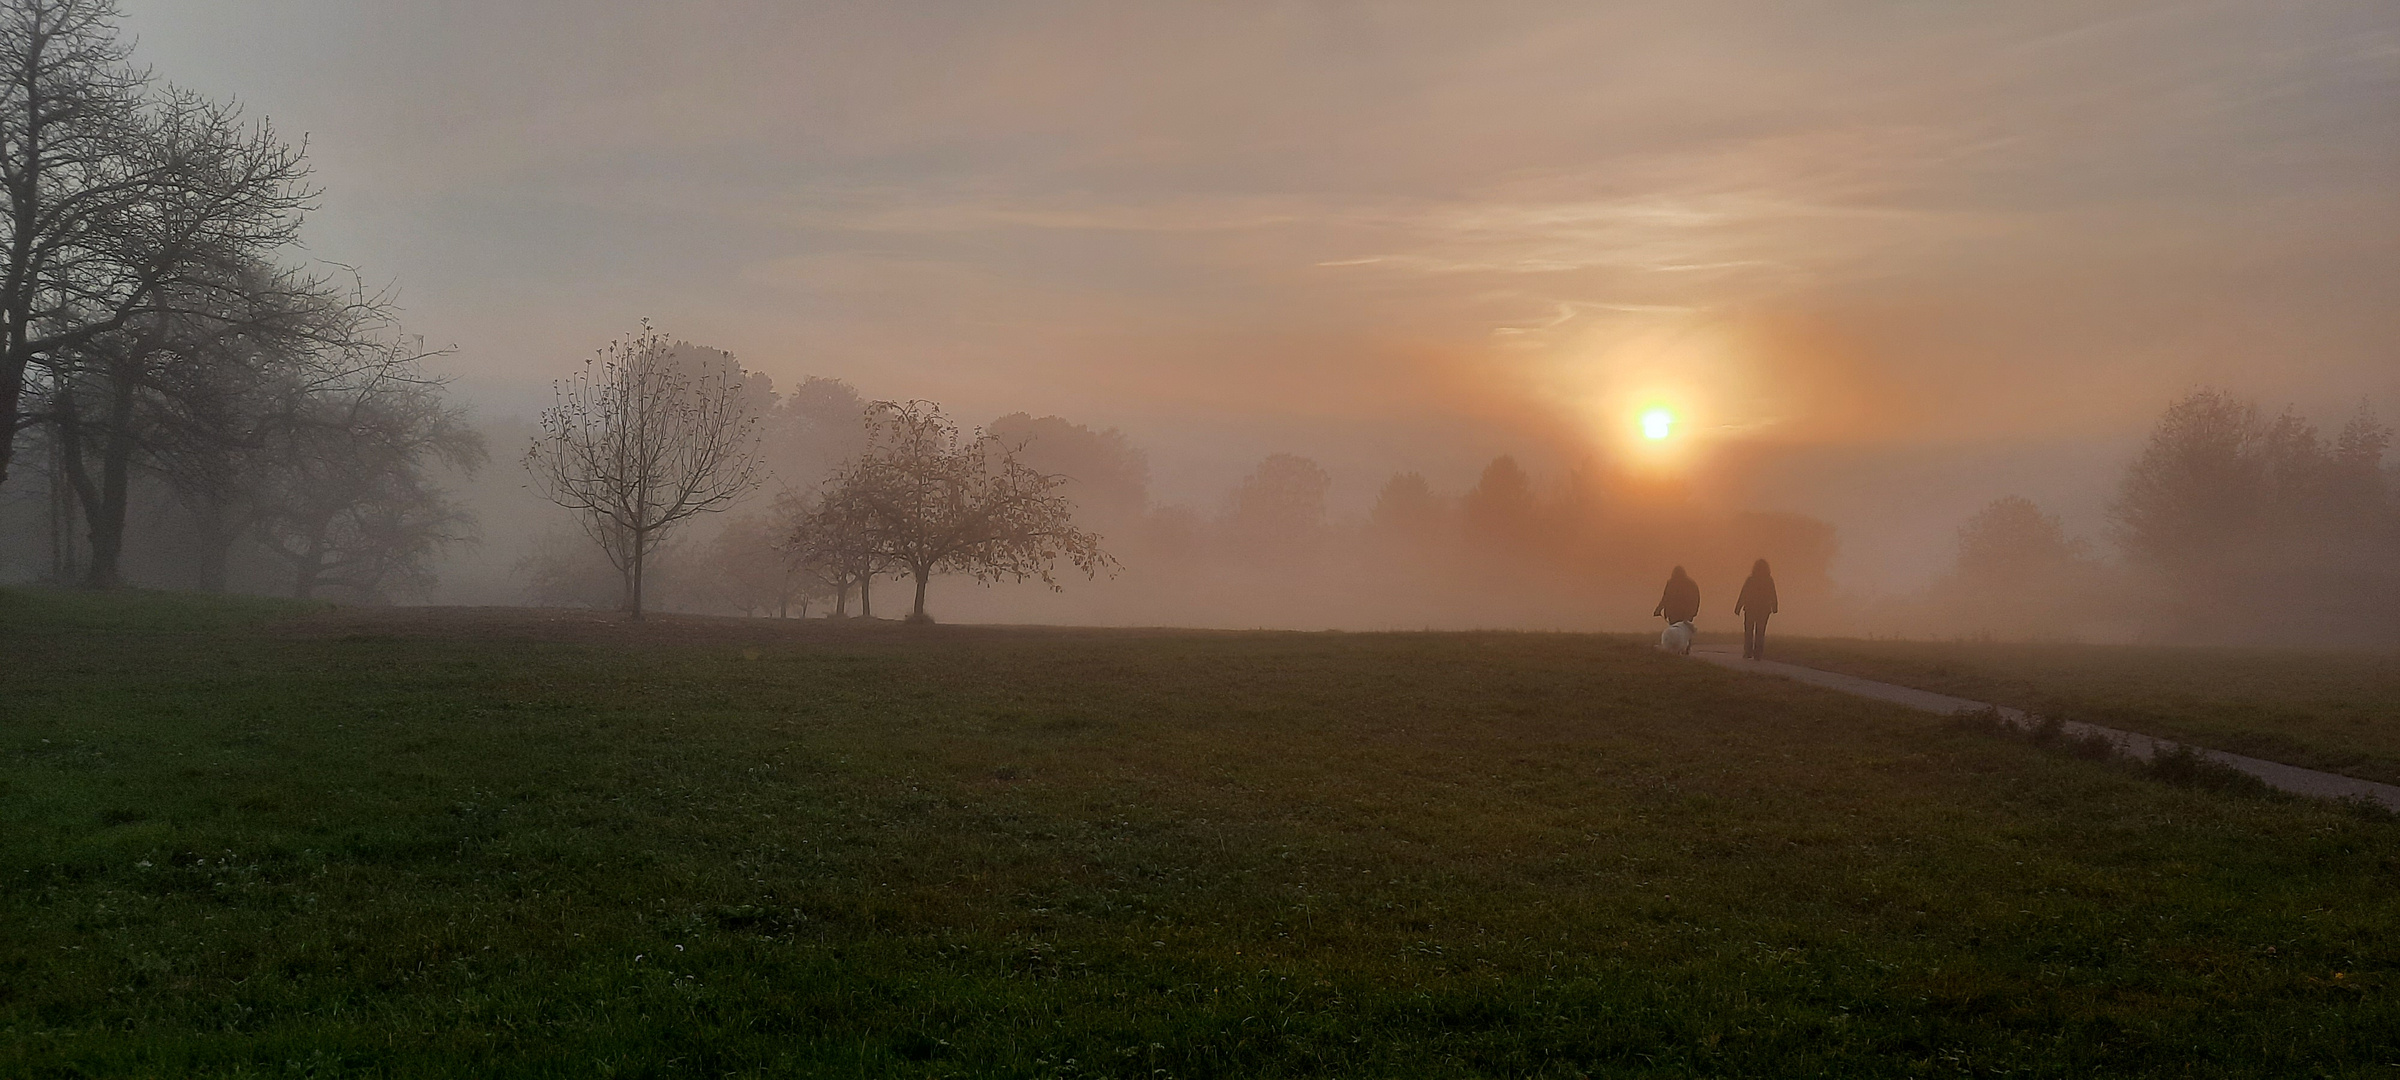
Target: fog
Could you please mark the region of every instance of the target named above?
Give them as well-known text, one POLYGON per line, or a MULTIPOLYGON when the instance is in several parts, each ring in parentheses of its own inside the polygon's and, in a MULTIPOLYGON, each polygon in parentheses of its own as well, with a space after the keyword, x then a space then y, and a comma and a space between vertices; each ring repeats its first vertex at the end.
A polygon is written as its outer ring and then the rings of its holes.
MULTIPOLYGON (((477 522, 474 543, 445 546, 413 603, 610 603, 560 585, 579 527, 533 492, 520 461, 556 381, 644 319, 771 379, 767 483, 743 504, 692 520, 660 555, 669 607, 733 611, 704 566, 718 531, 816 483, 856 447, 836 422, 789 405, 807 379, 837 380, 864 401, 930 399, 963 425, 1017 429, 1029 460, 1058 473, 1121 566, 1059 590, 938 578, 929 605, 942 620, 1331 628, 1642 628, 1671 566, 1688 565, 1704 589, 1703 629, 1722 628, 1751 559, 1774 559, 1794 632, 2194 640, 2388 640, 2400 625, 2366 616, 2295 628, 2225 600, 2207 617, 2145 617, 2182 593, 2159 580, 2234 578, 2293 554, 2289 538, 2226 541, 2204 568, 2136 557, 2112 508, 2166 409, 2201 389, 2314 420, 2330 444, 2362 404, 2399 412, 2400 24, 2387 4, 1674 5, 1217 5, 652 3, 144 0, 123 5, 141 63, 305 139, 321 195, 301 231, 307 257, 393 284, 408 329, 451 351, 428 360, 491 450, 488 465, 443 480, 477 522), (2007 495, 2030 500, 2069 544, 2111 602, 2004 612, 1960 586, 1961 526, 2007 495), (1285 535, 1244 518, 1241 490, 1275 454, 1322 469, 1321 509, 1285 535), (1404 528, 1377 510, 1396 474, 1422 476, 1430 515, 1404 528), (1522 505, 1477 501, 1504 455, 1523 473, 1522 505), (1142 466, 1138 485, 1090 448, 1108 432, 1142 466), (1639 415, 1671 410, 1669 436, 1643 439, 1639 415)), ((2338 595, 2398 550, 2387 496, 2296 596, 2338 595)), ((131 579, 175 585, 181 559, 169 525, 128 540, 131 579)), ((34 505, 12 479, 9 505, 15 576, 39 575, 34 505)))

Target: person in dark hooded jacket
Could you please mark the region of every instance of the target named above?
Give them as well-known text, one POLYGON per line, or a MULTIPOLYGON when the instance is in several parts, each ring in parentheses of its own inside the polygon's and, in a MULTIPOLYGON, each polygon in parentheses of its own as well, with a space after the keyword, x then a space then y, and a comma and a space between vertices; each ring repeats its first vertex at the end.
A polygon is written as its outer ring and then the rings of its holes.
POLYGON ((1752 572, 1741 589, 1733 612, 1744 617, 1744 659, 1763 659, 1763 641, 1768 618, 1779 610, 1776 589, 1767 560, 1761 558, 1756 561, 1752 572))
POLYGON ((1663 616, 1669 624, 1692 621, 1700 611, 1701 603, 1698 587, 1681 566, 1675 566, 1672 572, 1654 616, 1663 616))

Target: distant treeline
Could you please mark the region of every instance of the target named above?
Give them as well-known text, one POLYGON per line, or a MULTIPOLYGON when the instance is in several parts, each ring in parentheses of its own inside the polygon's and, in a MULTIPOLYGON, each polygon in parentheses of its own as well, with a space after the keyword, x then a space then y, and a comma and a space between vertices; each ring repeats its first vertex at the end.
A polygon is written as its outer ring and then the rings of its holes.
MULTIPOLYGON (((2023 497, 2000 497, 1959 527, 1955 567, 1922 594, 1862 604, 1838 595, 1827 574, 1838 545, 1832 526, 1801 514, 1715 512, 1654 493, 1596 464, 1542 485, 1511 456, 1495 458, 1467 491, 1443 494, 1416 472, 1391 476, 1364 518, 1338 520, 1329 510, 1332 477, 1309 458, 1270 454, 1214 508, 1159 505, 1149 497, 1147 456, 1122 433, 1018 412, 961 437, 1058 481, 1078 527, 1092 532, 1116 564, 1113 579, 1062 598, 952 591, 945 602, 977 618, 1226 625, 1614 627, 1639 621, 1668 566, 1687 565, 1704 584, 1704 624, 1755 557, 1773 561, 1798 627, 1822 631, 2070 640, 2373 642, 2400 639, 2400 487, 2382 461, 2390 433, 2364 409, 2329 439, 2296 414, 2262 417, 2254 405, 2205 389, 2170 405, 2138 458, 2126 464, 2103 546, 2069 535, 2058 518, 2023 497)), ((875 442, 877 408, 839 380, 811 378, 784 396, 753 373, 769 493, 666 557, 660 595, 667 607, 785 616, 871 612, 873 582, 906 578, 885 564, 833 572, 810 556, 806 536, 875 442)), ((532 602, 607 607, 623 602, 620 576, 584 546, 553 537, 518 563, 532 602)))
POLYGON ((2400 471, 2382 464, 2392 433, 2363 406, 2331 438, 2290 410, 2268 418, 2256 405, 2219 390, 2201 389, 2169 405, 2123 476, 2108 513, 2110 560, 2027 499, 2011 496, 1997 500, 1960 527, 1956 569, 1925 594, 1872 613, 1870 623, 1920 634, 1986 634, 1998 637, 2066 640, 2100 637, 2186 642, 2389 643, 2400 641, 2400 471))

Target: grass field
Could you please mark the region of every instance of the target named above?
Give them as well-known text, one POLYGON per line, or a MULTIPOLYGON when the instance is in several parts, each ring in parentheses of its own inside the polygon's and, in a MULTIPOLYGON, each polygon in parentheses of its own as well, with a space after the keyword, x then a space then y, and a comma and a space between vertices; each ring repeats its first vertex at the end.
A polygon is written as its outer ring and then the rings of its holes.
POLYGON ((156 596, 3 591, 0 615, 0 1075, 489 1076, 2373 1076, 2400 1069, 2400 825, 2321 804, 2182 789, 1881 705, 1664 656, 1634 640, 1571 635, 1050 632, 663 619, 640 630, 577 615, 304 611, 156 596))
POLYGON ((2400 783, 2400 654, 2389 650, 2308 650, 2024 644, 1790 638, 1770 643, 1771 658, 2192 742, 2198 745, 2390 783, 2400 783))

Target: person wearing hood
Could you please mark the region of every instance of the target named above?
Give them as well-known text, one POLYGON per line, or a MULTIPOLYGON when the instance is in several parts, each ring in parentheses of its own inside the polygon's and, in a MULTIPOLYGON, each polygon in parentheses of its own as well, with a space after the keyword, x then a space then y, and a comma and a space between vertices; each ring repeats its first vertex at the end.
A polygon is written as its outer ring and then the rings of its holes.
POLYGON ((1653 616, 1663 616, 1669 624, 1693 621, 1701 609, 1699 589, 1695 581, 1689 577, 1682 566, 1675 566, 1666 585, 1662 598, 1653 616))

